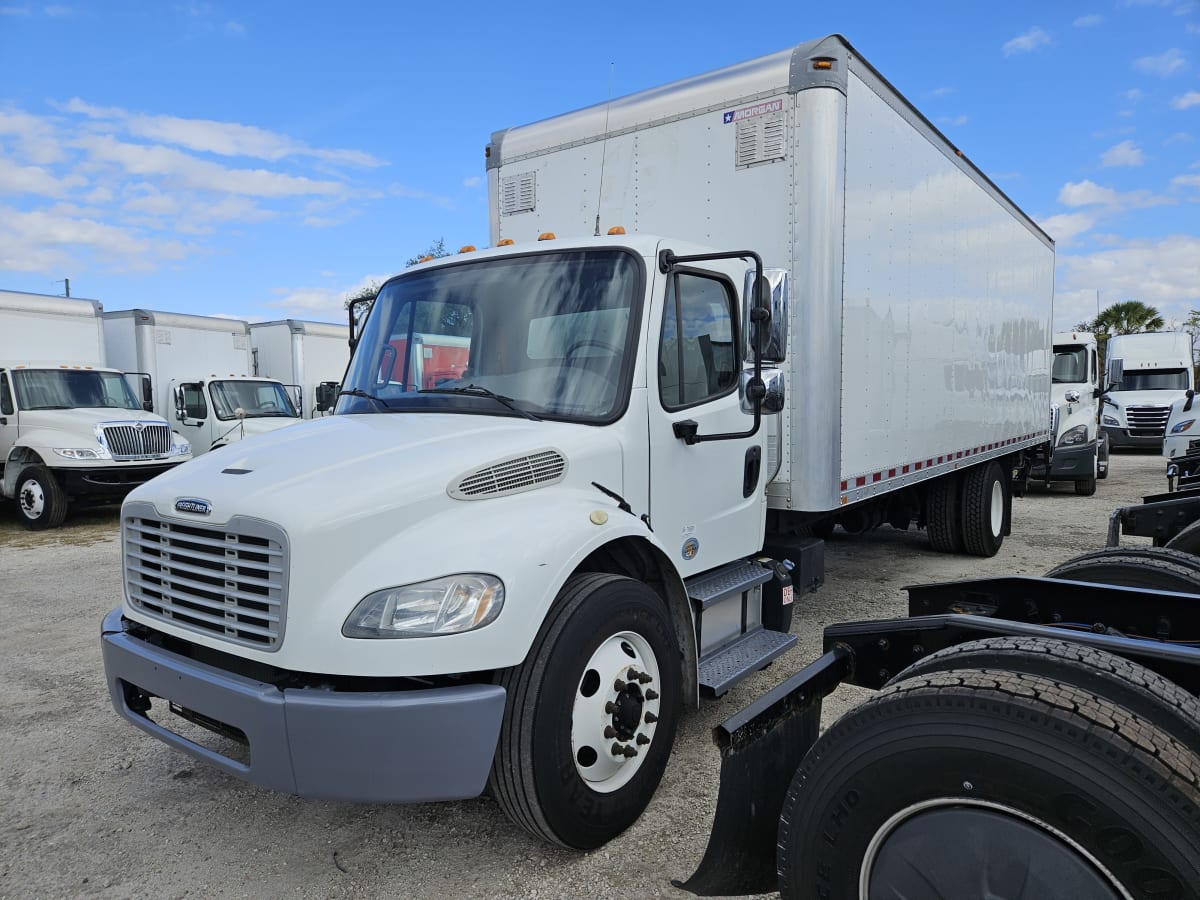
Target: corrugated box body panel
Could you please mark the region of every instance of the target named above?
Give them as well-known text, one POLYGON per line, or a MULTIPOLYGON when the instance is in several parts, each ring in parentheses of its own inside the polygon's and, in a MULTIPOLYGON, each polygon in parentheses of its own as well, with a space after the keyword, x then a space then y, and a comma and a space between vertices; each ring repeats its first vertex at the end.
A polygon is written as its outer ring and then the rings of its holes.
POLYGON ((493 240, 531 241, 544 231, 567 235, 606 233, 610 226, 690 240, 723 250, 756 249, 766 265, 790 269, 792 282, 786 412, 768 420, 768 467, 781 466, 767 493, 772 507, 825 511, 1048 439, 1054 244, 838 35, 780 53, 492 136, 488 168, 493 240))
POLYGON ((102 307, 99 301, 11 291, 0 291, 0 359, 17 364, 27 361, 38 361, 99 366, 106 365, 105 352, 101 324, 102 307))
POLYGON ((323 382, 341 382, 349 361, 348 325, 290 320, 251 324, 250 331, 256 358, 257 374, 302 388, 303 416, 310 419, 314 414, 316 387, 323 382))

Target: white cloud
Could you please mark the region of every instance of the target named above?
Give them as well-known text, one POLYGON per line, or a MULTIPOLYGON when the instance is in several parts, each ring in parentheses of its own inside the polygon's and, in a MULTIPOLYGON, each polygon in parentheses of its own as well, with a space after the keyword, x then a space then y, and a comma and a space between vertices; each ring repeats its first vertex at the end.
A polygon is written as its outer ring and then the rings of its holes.
POLYGON ((27 17, 31 15, 31 8, 27 5, 23 6, 0 6, 0 16, 15 16, 27 17))
POLYGON ((960 127, 966 125, 970 119, 965 115, 960 115, 955 117, 942 117, 938 119, 938 124, 945 126, 960 127))
POLYGON ((245 35, 246 29, 244 25, 239 22, 234 21, 230 21, 225 24, 224 29, 226 33, 232 35, 240 37, 245 35))
POLYGON ((354 284, 338 288, 324 288, 316 287, 275 289, 280 299, 270 302, 269 306, 284 310, 286 315, 306 318, 317 317, 332 321, 343 321, 346 315, 344 304, 347 298, 361 294, 368 287, 380 285, 395 273, 384 275, 367 275, 354 284))
POLYGON ((926 93, 926 96, 930 98, 938 98, 952 95, 952 94, 956 93, 956 89, 951 87, 939 87, 926 93))
POLYGON ((1034 27, 1028 31, 1010 40, 1003 45, 1002 50, 1005 56, 1031 52, 1041 46, 1049 44, 1051 40, 1049 34, 1039 27, 1034 27))
POLYGON ((388 193, 392 196, 407 199, 414 199, 428 202, 445 209, 454 209, 454 203, 450 198, 438 195, 419 189, 412 188, 406 185, 397 183, 389 186, 388 193))
POLYGON ((1134 88, 1120 93, 1119 96, 1126 100, 1133 102, 1139 101, 1144 97, 1144 93, 1139 89, 1134 88))
POLYGON ((1186 175, 1184 176, 1178 176, 1172 179, 1171 183, 1173 186, 1188 187, 1195 187, 1200 188, 1200 175, 1186 175))
POLYGON ((43 11, 48 17, 57 18, 65 17, 71 15, 72 11, 71 7, 60 5, 48 5, 43 8, 43 11))
POLYGON ((1142 71, 1163 77, 1168 77, 1178 73, 1188 68, 1188 64, 1182 53, 1175 47, 1157 56, 1146 56, 1135 60, 1134 66, 1142 71))
POLYGON ((1122 193, 1087 180, 1067 184, 1061 188, 1057 199, 1059 203, 1073 209, 1092 206, 1104 207, 1106 212, 1111 213, 1132 209, 1141 209, 1170 204, 1174 202, 1170 198, 1156 195, 1147 190, 1141 190, 1122 193))
POLYGON ((81 176, 73 174, 60 179, 45 168, 34 166, 21 166, 0 156, 0 195, 30 194, 47 197, 58 198, 65 197, 71 189, 84 186, 88 181, 81 176))
POLYGON ((470 189, 480 186, 482 182, 482 178, 478 176, 472 176, 463 180, 463 187, 470 189))
POLYGON ((1089 14, 1075 19, 1072 23, 1074 27, 1081 28, 1085 28, 1098 26, 1104 21, 1103 16, 1096 14, 1089 14))
POLYGON ((1103 153, 1101 159, 1103 167, 1135 167, 1143 165, 1146 160, 1143 151, 1130 139, 1113 146, 1103 153))
POLYGON ((1183 143, 1191 143, 1195 140, 1191 135, 1185 132, 1176 132, 1164 140, 1164 145, 1171 145, 1183 143))
POLYGON ((1175 109, 1180 110, 1184 110, 1194 106, 1200 105, 1200 91, 1189 91, 1171 100, 1171 106, 1175 109))
POLYGON ((1051 216, 1037 221, 1041 228, 1054 239, 1059 246, 1065 246, 1070 245, 1074 238, 1092 229, 1096 225, 1097 216, 1087 213, 1070 213, 1051 216))

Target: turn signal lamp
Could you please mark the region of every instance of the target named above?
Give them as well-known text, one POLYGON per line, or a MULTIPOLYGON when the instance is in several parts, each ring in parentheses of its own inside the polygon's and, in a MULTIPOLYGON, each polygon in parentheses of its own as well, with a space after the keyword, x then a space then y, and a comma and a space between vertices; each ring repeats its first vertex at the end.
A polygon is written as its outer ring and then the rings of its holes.
POLYGON ((608 231, 607 234, 611 236, 614 235, 625 235, 626 231, 623 226, 612 226, 608 231))
POLYGON ((828 59, 817 59, 819 60, 814 60, 813 65, 814 70, 831 70, 833 67, 833 61, 828 59))
POLYGON ((556 236, 553 232, 543 232, 538 236, 537 241, 543 241, 554 240, 556 236))

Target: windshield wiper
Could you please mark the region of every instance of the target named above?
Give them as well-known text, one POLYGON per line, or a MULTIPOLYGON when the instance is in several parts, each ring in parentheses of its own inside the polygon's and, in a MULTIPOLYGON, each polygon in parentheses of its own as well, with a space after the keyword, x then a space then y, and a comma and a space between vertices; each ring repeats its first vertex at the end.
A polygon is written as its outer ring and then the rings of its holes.
POLYGON ((344 395, 365 398, 375 403, 384 410, 390 412, 392 408, 384 401, 378 397, 359 388, 355 388, 348 390, 340 390, 338 394, 339 397, 344 395))
POLYGON ((453 394, 488 397, 497 401, 511 410, 532 421, 542 421, 539 417, 528 411, 517 406, 512 398, 498 394, 485 387, 473 384, 459 387, 420 389, 418 393, 430 393, 453 394))

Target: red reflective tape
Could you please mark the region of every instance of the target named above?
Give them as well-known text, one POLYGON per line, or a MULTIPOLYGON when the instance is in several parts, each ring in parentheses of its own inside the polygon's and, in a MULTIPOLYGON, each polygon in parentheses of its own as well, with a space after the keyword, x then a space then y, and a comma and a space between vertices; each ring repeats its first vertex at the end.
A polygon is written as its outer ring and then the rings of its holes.
POLYGON ((917 461, 915 464, 915 469, 918 471, 922 469, 923 465, 921 461, 917 461))
POLYGON ((860 487, 866 484, 866 476, 858 476, 855 480, 856 487, 860 487))
POLYGON ((840 490, 844 492, 848 489, 848 482, 844 480, 840 482, 840 490))
POLYGON ((877 472, 872 475, 872 483, 876 483, 882 480, 882 473, 877 472))
POLYGON ((904 465, 902 468, 902 473, 905 474, 909 473, 910 469, 910 465, 904 465))
POLYGON ((888 469, 888 478, 895 478, 897 470, 894 468, 888 469))

